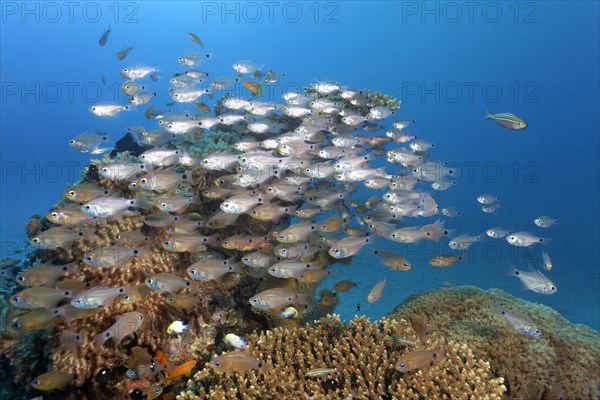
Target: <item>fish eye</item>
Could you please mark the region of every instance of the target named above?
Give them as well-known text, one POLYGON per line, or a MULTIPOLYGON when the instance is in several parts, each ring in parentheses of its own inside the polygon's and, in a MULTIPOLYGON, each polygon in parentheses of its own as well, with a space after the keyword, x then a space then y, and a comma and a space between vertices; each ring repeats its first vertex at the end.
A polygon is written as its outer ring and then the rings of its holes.
POLYGON ((221 363, 218 361, 214 361, 213 364, 215 367, 220 367, 221 363))
POLYGON ((74 303, 78 305, 82 303, 81 302, 80 300, 75 300, 74 303))
POLYGON ((36 379, 32 381, 32 385, 39 385, 40 382, 39 379, 36 379))
POLYGON ((31 240, 35 243, 39 243, 40 241, 40 239, 36 237, 37 238, 35 238, 31 240))
POLYGON ((400 363, 398 367, 400 368, 398 369, 404 369, 405 368, 405 364, 404 363, 400 363))

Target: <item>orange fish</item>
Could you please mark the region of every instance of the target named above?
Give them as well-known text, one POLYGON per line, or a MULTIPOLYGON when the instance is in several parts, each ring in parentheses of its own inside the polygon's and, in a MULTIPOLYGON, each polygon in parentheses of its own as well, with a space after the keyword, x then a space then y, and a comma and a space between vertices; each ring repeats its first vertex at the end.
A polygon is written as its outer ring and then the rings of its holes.
POLYGON ((184 376, 189 377, 193 368, 194 368, 197 362, 196 360, 190 360, 176 367, 172 371, 167 372, 166 377, 165 384, 169 384, 171 381, 176 380, 184 376))
POLYGON ((155 355, 155 359, 157 363, 162 364, 168 364, 168 360, 165 355, 164 355, 160 349, 157 349, 155 355))
POLYGON ((254 95, 252 96, 261 95, 262 93, 261 85, 248 81, 244 81, 243 85, 246 88, 254 95))

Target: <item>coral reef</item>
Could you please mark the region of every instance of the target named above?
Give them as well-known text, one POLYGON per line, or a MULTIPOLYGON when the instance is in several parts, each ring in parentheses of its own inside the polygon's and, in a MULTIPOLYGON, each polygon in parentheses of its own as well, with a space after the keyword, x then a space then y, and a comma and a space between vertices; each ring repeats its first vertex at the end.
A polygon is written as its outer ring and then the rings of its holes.
POLYGON ((412 351, 414 347, 404 347, 391 342, 390 338, 401 337, 408 341, 418 342, 417 335, 406 320, 394 320, 386 319, 373 323, 364 317, 356 318, 347 324, 342 324, 337 316, 331 314, 312 325, 295 328, 278 328, 265 332, 255 333, 248 338, 251 355, 267 363, 267 371, 250 370, 244 374, 227 375, 207 367, 199 371, 188 383, 188 388, 177 397, 181 400, 212 399, 338 399, 342 398, 379 399, 385 398, 394 399, 501 399, 504 392, 503 378, 494 376, 488 362, 475 356, 468 346, 463 343, 451 341, 446 343, 442 336, 434 335, 426 342, 426 349, 444 349, 445 357, 423 368, 406 373, 399 372, 393 367, 399 357, 412 351), (320 376, 307 376, 307 372, 316 368, 336 368, 320 376))
POLYGON ((417 312, 427 320, 428 330, 448 340, 464 343, 471 348, 475 356, 489 361, 492 369, 505 378, 508 399, 554 399, 561 388, 566 399, 595 399, 600 397, 600 334, 585 326, 571 324, 551 308, 517 299, 498 289, 483 290, 467 286, 436 290, 411 297, 387 317, 400 320, 417 312), (538 338, 523 335, 512 329, 498 311, 499 305, 511 312, 517 312, 528 316, 542 332, 538 338))

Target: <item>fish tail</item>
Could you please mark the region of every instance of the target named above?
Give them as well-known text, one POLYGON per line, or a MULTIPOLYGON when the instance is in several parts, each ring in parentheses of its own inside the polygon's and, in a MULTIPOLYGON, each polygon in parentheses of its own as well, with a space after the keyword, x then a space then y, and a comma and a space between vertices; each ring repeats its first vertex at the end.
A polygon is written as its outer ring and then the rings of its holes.
POLYGON ((489 109, 490 108, 486 106, 486 115, 483 119, 483 121, 490 119, 491 119, 491 115, 492 115, 489 109))

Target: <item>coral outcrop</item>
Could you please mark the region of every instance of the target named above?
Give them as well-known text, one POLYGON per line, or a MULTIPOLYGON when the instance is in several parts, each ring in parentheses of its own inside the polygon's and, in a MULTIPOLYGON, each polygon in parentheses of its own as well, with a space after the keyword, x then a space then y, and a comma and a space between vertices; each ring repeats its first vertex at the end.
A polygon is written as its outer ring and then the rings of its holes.
POLYGON ((499 375, 504 377, 508 399, 555 399, 563 392, 566 399, 600 399, 600 333, 582 325, 575 325, 562 318, 559 313, 546 306, 517 299, 498 289, 483 290, 468 286, 441 289, 413 296, 387 316, 400 321, 418 312, 425 318, 429 331, 449 340, 466 344, 477 358, 488 360, 492 369, 499 375), (543 333, 537 337, 525 336, 512 329, 498 311, 498 307, 504 307, 507 311, 527 315, 543 333))

